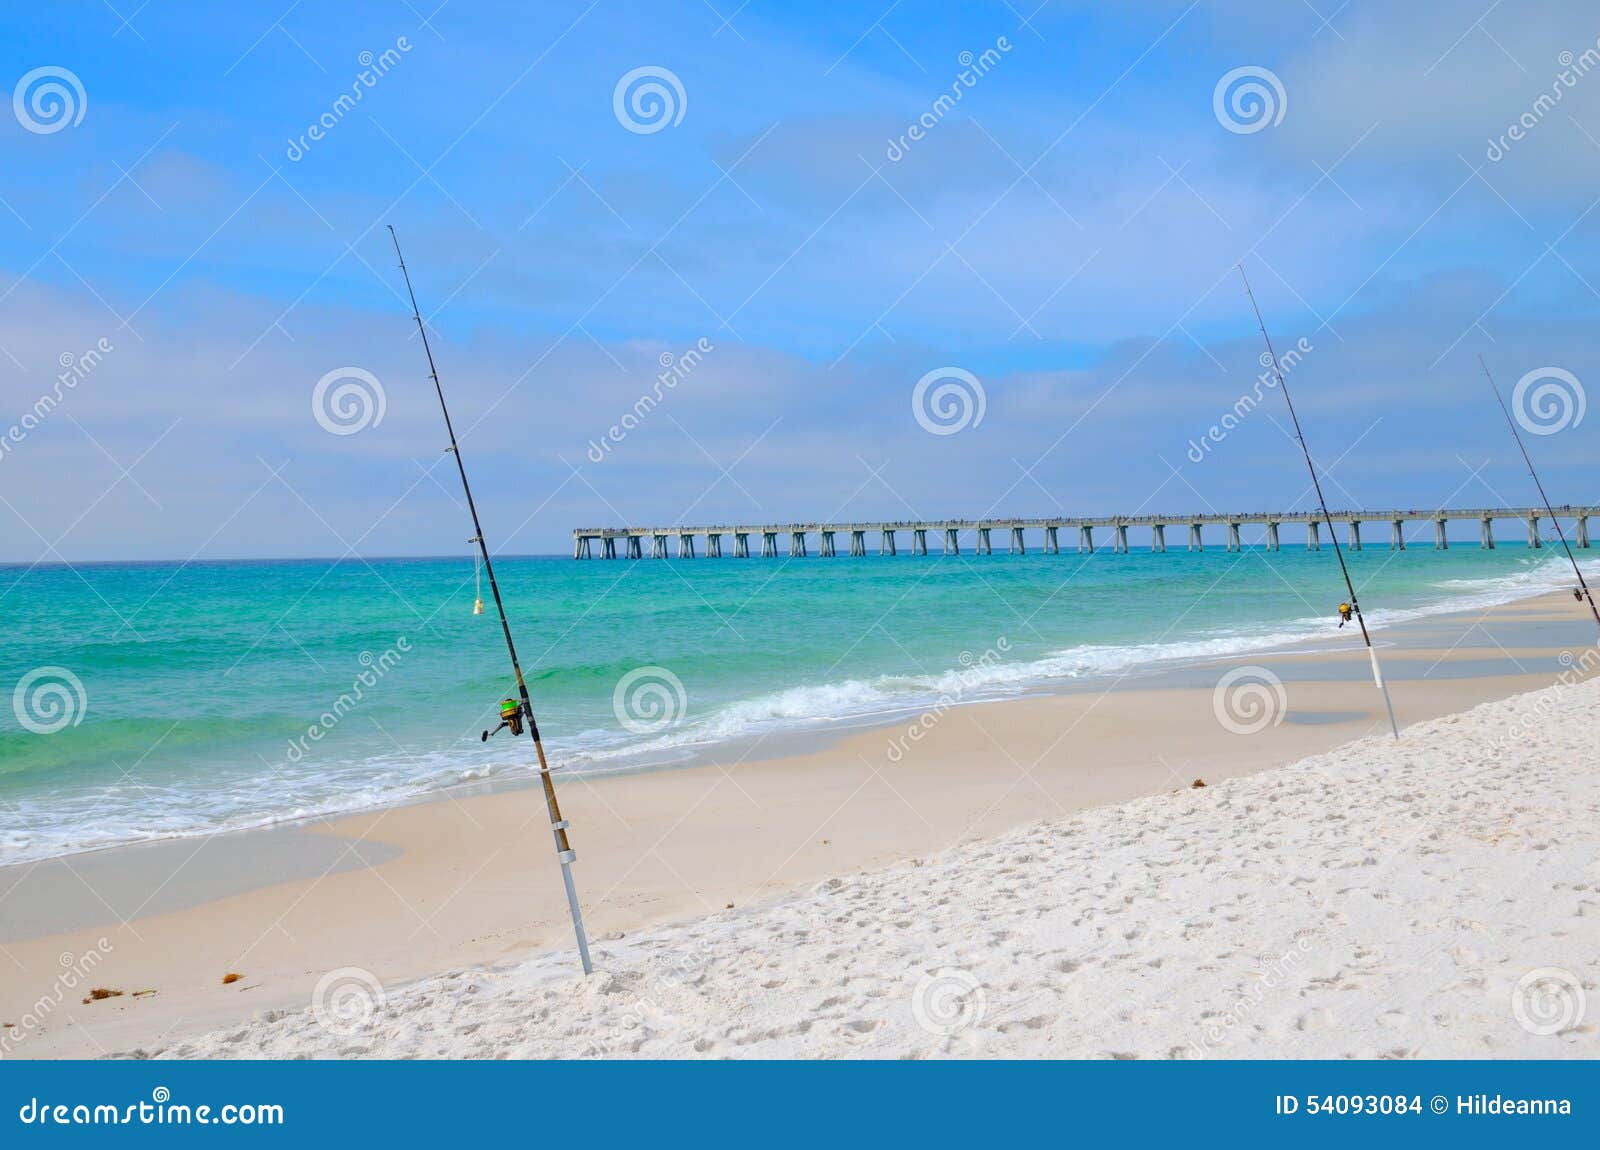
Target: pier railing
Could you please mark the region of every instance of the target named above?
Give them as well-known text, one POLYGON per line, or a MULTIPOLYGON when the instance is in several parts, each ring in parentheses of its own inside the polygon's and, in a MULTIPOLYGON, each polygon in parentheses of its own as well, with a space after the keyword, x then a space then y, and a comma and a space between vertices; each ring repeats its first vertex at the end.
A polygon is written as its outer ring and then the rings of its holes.
MULTIPOLYGON (((997 531, 1005 551, 1026 554, 1030 531, 1045 553, 1060 553, 1062 532, 1077 532, 1076 550, 1095 552, 1095 528, 1106 530, 1113 552, 1129 552, 1129 529, 1148 529, 1151 551, 1168 551, 1167 528, 1186 530, 1186 550, 1205 550, 1204 527, 1225 527, 1227 551, 1243 550, 1241 530, 1245 525, 1265 525, 1264 546, 1273 552, 1281 548, 1280 528, 1285 524, 1304 525, 1306 548, 1320 550, 1322 518, 1317 512, 1244 512, 1220 514, 958 519, 908 521, 803 522, 775 524, 584 528, 573 530, 574 558, 667 558, 672 540, 677 540, 676 557, 743 557, 809 556, 813 545, 818 556, 898 554, 903 536, 912 555, 928 555, 930 533, 940 554, 992 554, 997 531)), ((1446 526, 1452 520, 1478 523, 1480 548, 1495 548, 1493 521, 1511 519, 1525 523, 1529 547, 1543 546, 1539 523, 1550 517, 1543 507, 1334 511, 1329 518, 1346 529, 1349 548, 1362 550, 1362 524, 1388 525, 1390 548, 1406 549, 1405 524, 1432 523, 1434 547, 1448 549, 1446 526)), ((1588 521, 1600 508, 1564 505, 1554 509, 1559 519, 1572 521, 1574 546, 1589 548, 1588 521)))

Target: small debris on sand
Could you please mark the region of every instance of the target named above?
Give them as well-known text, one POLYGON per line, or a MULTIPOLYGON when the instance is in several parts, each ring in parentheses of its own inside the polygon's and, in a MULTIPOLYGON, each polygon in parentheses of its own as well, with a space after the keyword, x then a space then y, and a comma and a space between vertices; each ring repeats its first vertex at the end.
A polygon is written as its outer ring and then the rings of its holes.
POLYGON ((1196 778, 1191 785, 1191 789, 1196 789, 1203 788, 1207 786, 1203 779, 1196 778))
POLYGON ((227 985, 231 984, 240 980, 244 976, 236 972, 228 972, 222 978, 222 984, 227 985))
POLYGON ((117 989, 100 987, 91 989, 88 996, 82 1000, 85 1005, 93 1001, 98 1001, 114 997, 122 996, 124 992, 117 989))

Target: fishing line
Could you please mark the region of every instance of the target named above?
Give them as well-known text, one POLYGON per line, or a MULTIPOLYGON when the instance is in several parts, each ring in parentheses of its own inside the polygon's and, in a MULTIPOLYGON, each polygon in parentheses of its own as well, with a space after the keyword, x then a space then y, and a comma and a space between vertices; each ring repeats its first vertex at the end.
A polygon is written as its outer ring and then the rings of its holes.
POLYGON ((1242 265, 1237 265, 1262 333, 1279 387, 1284 397, 1311 477, 1323 520, 1326 524, 1349 595, 1349 603, 1369 653, 1374 681, 1383 696, 1394 738, 1398 740, 1398 729, 1389 692, 1384 680, 1378 658, 1363 617, 1355 589, 1326 504, 1318 474, 1304 437, 1282 370, 1242 265))
POLYGON ((518 689, 519 700, 506 699, 501 705, 502 726, 509 728, 513 735, 520 735, 524 719, 535 749, 552 832, 584 974, 593 972, 584 925, 571 871, 576 853, 571 849, 567 832, 569 824, 561 815, 549 766, 539 733, 509 624, 442 389, 424 324, 394 227, 388 225, 413 309, 413 316, 418 328, 450 441, 447 451, 454 455, 476 535, 469 542, 475 544, 495 602, 518 689))
POLYGON ((1587 601, 1598 625, 1600 625, 1600 611, 1586 582, 1562 528, 1539 478, 1512 416, 1503 399, 1483 357, 1479 355, 1480 363, 1521 452, 1527 467, 1553 523, 1579 583, 1582 595, 1587 601))
POLYGON ((473 555, 475 574, 475 599, 472 613, 475 616, 484 614, 484 605, 482 597, 482 565, 475 549, 473 555))

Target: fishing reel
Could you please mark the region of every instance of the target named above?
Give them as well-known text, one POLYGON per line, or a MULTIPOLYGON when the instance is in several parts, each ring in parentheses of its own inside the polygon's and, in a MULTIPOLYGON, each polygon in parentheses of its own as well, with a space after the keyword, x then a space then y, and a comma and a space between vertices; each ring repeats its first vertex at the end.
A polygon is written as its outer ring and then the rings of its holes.
POLYGON ((500 707, 501 723, 492 730, 483 730, 480 741, 485 741, 502 729, 509 729, 513 736, 523 735, 524 725, 524 714, 521 703, 517 700, 507 698, 502 700, 500 707))

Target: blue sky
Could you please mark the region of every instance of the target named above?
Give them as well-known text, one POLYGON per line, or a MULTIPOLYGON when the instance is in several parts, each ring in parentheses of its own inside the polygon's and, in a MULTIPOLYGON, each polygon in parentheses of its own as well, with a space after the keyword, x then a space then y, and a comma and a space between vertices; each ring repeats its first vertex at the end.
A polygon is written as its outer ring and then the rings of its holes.
MULTIPOLYGON (((1600 23, 1582 4, 1543 4, 1533 13, 1473 4, 1189 3, 764 3, 405 3, 217 5, 122 0, 42 6, 6 18, 0 78, 17 99, 0 119, 0 441, 56 384, 63 357, 112 348, 0 454, 0 560, 455 553, 466 531, 384 224, 400 229, 492 537, 504 551, 564 552, 574 525, 1262 509, 1307 505, 1301 466, 1272 393, 1196 463, 1188 449, 1254 386, 1260 342, 1232 265, 1244 261, 1281 349, 1306 341, 1291 381, 1339 506, 1531 503, 1532 493, 1475 362, 1484 353, 1507 390, 1529 372, 1600 378, 1594 319, 1600 299, 1600 78, 1583 63, 1600 23), (918 380, 957 367, 978 382, 984 418, 954 434, 929 434, 912 410, 918 380), (353 434, 329 434, 311 408, 318 382, 349 368, 378 380, 384 414, 353 434), (657 383, 662 356, 711 349, 606 451, 592 449, 657 383), (618 118, 619 81, 650 68, 671 105, 662 124, 618 118), (1270 76, 1266 123, 1228 119, 1224 75, 1270 76), (26 77, 41 67, 69 72, 66 123, 29 107, 26 77), (921 119, 922 138, 892 147, 921 119)), ((1595 416, 1530 440, 1557 500, 1594 501, 1595 416)))

